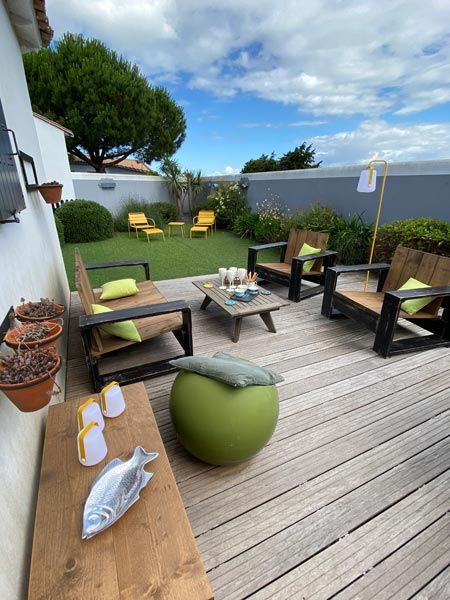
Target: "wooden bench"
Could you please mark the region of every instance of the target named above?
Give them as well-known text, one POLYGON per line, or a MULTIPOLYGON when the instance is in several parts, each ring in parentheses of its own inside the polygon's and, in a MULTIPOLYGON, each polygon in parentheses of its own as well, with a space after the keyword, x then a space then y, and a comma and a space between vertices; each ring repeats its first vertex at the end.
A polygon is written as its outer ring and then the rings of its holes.
POLYGON ((327 250, 329 233, 291 229, 287 242, 279 242, 249 247, 247 270, 252 273, 258 272, 258 279, 277 283, 289 286, 288 298, 296 302, 323 292, 327 267, 335 264, 337 252, 327 250), (280 248, 280 261, 275 263, 266 263, 258 262, 257 255, 261 250, 280 248), (297 256, 304 242, 315 248, 321 248, 321 253, 312 255, 297 256), (303 272, 303 265, 309 260, 315 260, 311 270, 307 272, 303 272), (302 280, 308 281, 319 285, 302 290, 302 280))
POLYGON ((127 407, 124 413, 115 419, 106 419, 104 434, 108 448, 108 455, 102 463, 93 467, 84 467, 78 462, 76 445, 77 425, 76 414, 78 406, 87 398, 50 406, 48 414, 36 513, 29 585, 29 600, 57 599, 62 600, 137 600, 142 598, 158 600, 210 600, 213 596, 179 492, 157 426, 144 386, 140 383, 123 387, 127 407), (81 540, 83 507, 92 482, 107 462, 117 457, 127 460, 136 445, 142 445, 145 450, 158 452, 160 456, 145 468, 155 474, 148 486, 141 491, 140 499, 111 527, 89 540, 81 540))
POLYGON ((79 323, 86 359, 95 391, 99 391, 103 386, 113 380, 123 383, 129 383, 176 370, 169 364, 168 359, 122 369, 100 375, 99 362, 102 357, 138 343, 112 336, 99 329, 100 325, 119 322, 130 319, 134 321, 143 342, 157 337, 165 333, 172 332, 184 350, 183 356, 193 354, 191 313, 189 305, 183 300, 168 302, 151 280, 148 262, 140 259, 128 261, 90 264, 85 265, 77 248, 75 254, 75 283, 85 314, 79 319, 79 323), (87 271, 93 269, 143 265, 147 280, 136 284, 140 293, 128 297, 107 301, 100 301, 100 293, 93 290, 90 284, 87 271), (92 304, 101 304, 110 308, 113 312, 93 315, 92 304))
POLYGON ((373 350, 385 358, 392 355, 411 351, 450 345, 450 258, 398 246, 393 258, 391 265, 382 263, 361 265, 342 265, 328 269, 322 307, 322 315, 331 318, 340 314, 356 320, 376 333, 373 350), (344 273, 368 272, 378 273, 377 292, 336 290, 338 276, 344 273), (394 341, 394 335, 399 317, 405 319, 430 332, 432 335, 419 335, 394 341), (412 316, 401 310, 401 304, 404 300, 433 297, 433 301, 412 316), (398 291, 400 287, 411 277, 432 287, 398 291))

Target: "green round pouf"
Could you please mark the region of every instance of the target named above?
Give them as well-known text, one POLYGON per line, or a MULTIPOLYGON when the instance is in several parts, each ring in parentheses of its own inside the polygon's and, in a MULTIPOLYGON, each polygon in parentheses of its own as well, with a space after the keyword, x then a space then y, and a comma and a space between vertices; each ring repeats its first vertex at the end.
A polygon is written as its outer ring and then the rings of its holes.
POLYGON ((276 426, 279 410, 278 393, 275 386, 250 386, 243 388, 236 388, 201 375, 182 370, 177 376, 172 387, 170 402, 170 415, 180 443, 192 454, 205 462, 216 465, 228 465, 247 460, 261 450, 271 437, 276 426))

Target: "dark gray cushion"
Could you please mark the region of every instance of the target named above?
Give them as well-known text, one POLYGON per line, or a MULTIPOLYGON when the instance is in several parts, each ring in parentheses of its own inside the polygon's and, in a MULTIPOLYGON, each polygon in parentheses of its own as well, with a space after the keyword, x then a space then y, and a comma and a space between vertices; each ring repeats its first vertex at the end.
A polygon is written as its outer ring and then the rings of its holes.
POLYGON ((268 369, 263 368, 251 362, 222 352, 218 352, 212 357, 206 357, 194 356, 181 358, 170 361, 170 364, 180 369, 194 372, 220 381, 234 387, 245 387, 251 385, 258 385, 262 386, 273 385, 284 380, 280 375, 268 369))

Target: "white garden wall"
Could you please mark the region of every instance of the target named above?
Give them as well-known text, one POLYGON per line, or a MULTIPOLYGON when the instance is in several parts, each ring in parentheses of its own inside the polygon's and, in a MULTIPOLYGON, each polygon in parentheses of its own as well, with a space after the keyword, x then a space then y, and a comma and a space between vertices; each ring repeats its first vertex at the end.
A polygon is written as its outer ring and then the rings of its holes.
MULTIPOLYGON (((1 425, 0 446, 1 483, 0 506, 2 541, 0 549, 0 598, 10 600, 25 597, 26 593, 36 497, 36 486, 39 474, 44 424, 46 410, 28 414, 19 412, 0 392, 0 421, 1 425)), ((0 319, 5 315, 11 305, 17 304, 22 296, 31 299, 47 296, 67 305, 69 301, 69 291, 51 207, 44 203, 38 192, 26 193, 25 188, 26 208, 20 215, 20 224, 0 224, 0 319)), ((20 149, 34 158, 38 175, 42 182, 46 177, 26 84, 20 48, 4 3, 0 1, 0 96, 8 126, 15 131, 20 149)), ((60 373, 58 381, 64 389, 64 373, 60 373)), ((29 1, 29 13, 34 16, 33 3, 29 1)), ((54 178, 58 178, 61 174, 55 173, 54 178)))
POLYGON ((47 122, 34 115, 34 121, 40 146, 42 159, 46 182, 57 181, 63 184, 62 199, 71 199, 75 198, 75 194, 65 140, 66 136, 63 130, 47 122))

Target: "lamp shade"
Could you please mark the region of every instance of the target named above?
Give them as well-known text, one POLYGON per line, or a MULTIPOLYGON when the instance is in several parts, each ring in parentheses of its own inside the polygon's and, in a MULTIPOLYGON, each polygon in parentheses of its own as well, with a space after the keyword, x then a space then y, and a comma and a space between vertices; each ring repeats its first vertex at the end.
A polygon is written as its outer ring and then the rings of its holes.
POLYGON ((375 191, 376 187, 376 179, 377 173, 375 169, 369 167, 369 168, 362 170, 360 176, 357 188, 357 192, 368 193, 375 191))

